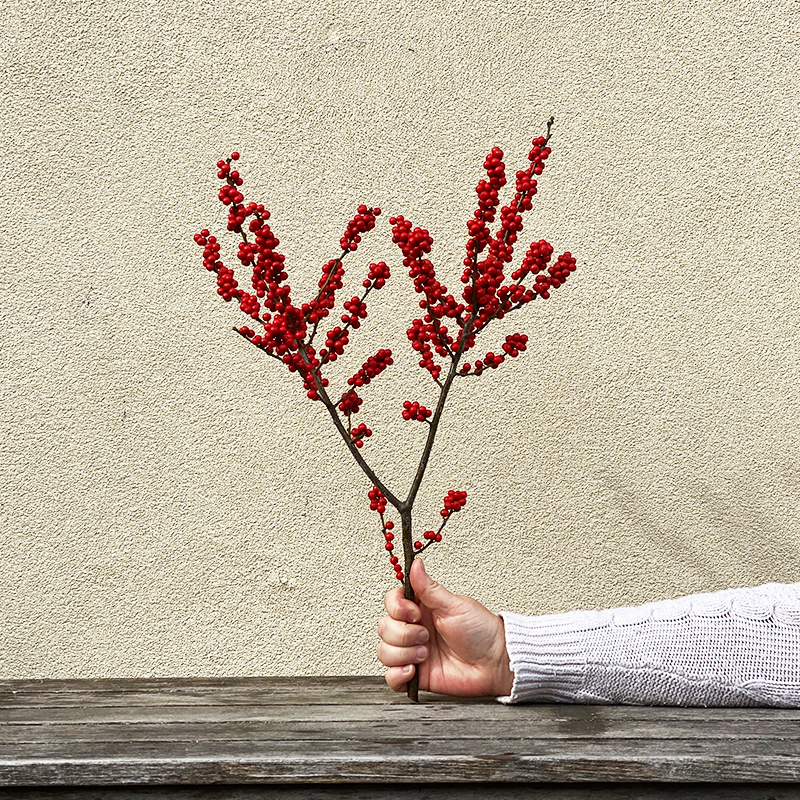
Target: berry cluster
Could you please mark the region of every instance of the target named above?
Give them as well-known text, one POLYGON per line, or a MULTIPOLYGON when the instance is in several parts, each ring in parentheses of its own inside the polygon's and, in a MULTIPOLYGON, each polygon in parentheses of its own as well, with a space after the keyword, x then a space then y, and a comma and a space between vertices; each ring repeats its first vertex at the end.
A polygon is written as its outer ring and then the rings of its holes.
POLYGON ((404 581, 404 575, 402 566, 399 562, 399 558, 393 554, 394 546, 393 542, 394 536, 392 532, 395 524, 389 520, 382 521, 385 543, 385 548, 389 555, 389 560, 397 580, 404 581))
POLYGON ((361 234, 373 229, 375 225, 375 219, 381 212, 380 208, 370 209, 363 204, 358 207, 356 216, 349 221, 344 234, 340 240, 341 249, 346 252, 357 250, 358 245, 361 241, 361 234))
POLYGON ((443 500, 443 508, 440 513, 442 517, 448 517, 452 514, 460 511, 466 505, 467 493, 463 491, 450 490, 443 500))
MULTIPOLYGON (((300 373, 308 398, 319 401, 329 383, 319 372, 323 365, 340 357, 349 342, 348 329, 359 327, 367 315, 366 296, 372 289, 382 289, 390 275, 388 266, 382 262, 371 264, 367 278, 363 282, 364 294, 345 301, 341 317, 344 327, 336 326, 327 332, 324 348, 317 353, 312 344, 318 325, 335 307, 335 292, 342 288, 344 275, 343 258, 357 249, 364 233, 372 230, 381 211, 362 204, 347 224, 340 242, 341 254, 323 266, 316 297, 298 307, 292 304, 288 275, 284 267, 285 257, 277 251, 279 242, 268 225, 270 214, 261 204, 244 202, 242 175, 230 165, 241 157, 234 151, 228 159, 217 161, 217 176, 224 181, 219 191, 219 199, 228 209, 227 229, 241 235, 237 256, 243 266, 251 268, 252 293, 240 288, 233 271, 220 259, 220 243, 206 228, 193 238, 203 249, 203 266, 217 274, 217 292, 226 301, 236 300, 242 310, 258 327, 242 326, 235 329, 255 346, 285 364, 290 372, 300 373)), ((357 395, 348 396, 343 412, 349 415, 357 411, 361 403, 357 395)))
POLYGON ((382 515, 386 512, 387 502, 386 498, 376 486, 373 486, 368 493, 368 497, 370 501, 370 510, 375 511, 382 515))
POLYGON ((344 308, 348 313, 341 316, 342 323, 349 323, 352 328, 356 329, 360 327, 360 320, 366 318, 367 314, 367 310, 366 303, 360 298, 355 296, 350 300, 343 303, 344 308))
POLYGON ((371 380, 382 372, 393 363, 392 352, 390 349, 379 349, 375 355, 368 358, 354 376, 348 379, 348 385, 356 387, 360 387, 369 384, 371 380))
MULTIPOLYGON (((459 291, 454 295, 439 279, 430 257, 433 241, 429 232, 399 215, 389 218, 393 241, 399 248, 419 302, 420 314, 405 331, 422 367, 441 388, 435 412, 416 401, 403 401, 402 418, 426 423, 431 427, 408 500, 400 501, 381 481, 359 452, 373 431, 363 422, 353 425, 351 419, 364 404, 359 392, 393 363, 391 349, 380 348, 348 379, 341 394, 328 393, 329 380, 321 371, 346 353, 352 331, 360 328, 368 317, 367 295, 386 286, 391 271, 384 261, 371 263, 359 293, 343 301, 340 314, 336 312, 336 293, 344 288, 345 258, 357 250, 365 234, 375 228, 381 209, 360 205, 339 239, 339 254, 324 264, 313 296, 306 302, 294 304, 280 242, 269 227, 270 213, 261 203, 245 202, 242 176, 233 163, 240 159, 238 151, 217 162, 217 177, 223 182, 217 195, 227 210, 227 230, 240 238, 236 255, 240 264, 251 272, 249 289, 240 286, 233 269, 222 262, 220 241, 205 228, 193 238, 203 249, 203 265, 216 275, 216 291, 226 302, 235 301, 248 321, 235 329, 241 336, 301 378, 308 399, 323 402, 355 458, 373 484, 369 494, 370 508, 379 514, 387 552, 396 578, 406 580, 400 560, 394 553, 394 523, 384 517, 390 501, 406 524, 429 458, 445 399, 455 376, 478 376, 527 350, 528 337, 519 333, 509 334, 501 346, 470 363, 461 359, 476 346, 477 337, 490 323, 538 298, 545 300, 576 270, 576 259, 567 251, 551 262, 554 249, 544 238, 531 244, 517 269, 505 276, 523 227, 523 214, 529 210, 548 156, 551 120, 547 124, 547 135, 533 139, 526 168, 517 171, 513 198, 498 210, 501 192, 507 184, 503 150, 494 146, 482 164, 487 176, 476 183, 477 207, 467 223, 468 235, 459 291), (324 333, 324 345, 317 350, 314 339, 324 333), (326 332, 323 322, 330 315, 335 322, 326 332)), ((407 560, 441 539, 445 523, 466 504, 466 492, 449 491, 442 504, 440 528, 426 531, 405 556, 407 560)))
POLYGON ((348 417, 352 414, 358 412, 363 401, 361 397, 357 394, 356 389, 367 385, 377 376, 393 363, 391 349, 380 349, 375 355, 370 357, 352 377, 348 379, 347 383, 351 388, 343 393, 338 407, 340 411, 348 417))
POLYGON ((364 288, 374 287, 381 290, 390 276, 390 271, 388 266, 383 262, 371 263, 367 278, 362 283, 364 288))
POLYGON ((393 553, 395 547, 394 542, 394 523, 390 520, 385 519, 384 515, 387 507, 387 502, 386 498, 376 486, 373 486, 368 493, 368 497, 370 501, 370 509, 378 513, 380 517, 385 544, 384 545, 385 549, 389 556, 389 561, 397 579, 403 581, 405 577, 402 566, 399 562, 399 558, 393 553))
POLYGON ((352 428, 350 432, 351 438, 357 448, 361 448, 363 445, 363 438, 372 436, 372 430, 367 427, 365 423, 360 423, 356 427, 352 428))
POLYGON ((347 331, 337 326, 326 333, 325 348, 320 350, 320 357, 323 362, 332 361, 336 361, 338 357, 343 354, 344 348, 349 342, 349 337, 347 331))
MULTIPOLYGON (((442 535, 440 532, 436 532, 429 530, 424 532, 423 537, 425 539, 434 542, 438 542, 442 541, 442 535)), ((418 550, 423 549, 423 545, 421 541, 416 541, 414 544, 414 548, 418 550)))
MULTIPOLYGON (((474 366, 466 361, 459 370, 459 375, 481 375, 486 368, 496 368, 505 360, 505 356, 490 351, 481 359, 476 360, 474 366)), ((527 349, 527 345, 528 337, 523 334, 515 333, 507 336, 502 347, 503 352, 510 357, 516 357, 527 349)))
POLYGON ((518 356, 520 352, 524 352, 527 348, 528 336, 523 334, 515 333, 506 336, 505 342, 502 346, 503 351, 507 354, 512 357, 518 356))
MULTIPOLYGON (((428 257, 432 247, 432 240, 427 230, 412 227, 412 223, 401 216, 391 217, 393 240, 400 248, 416 291, 424 296, 418 305, 427 312, 421 319, 415 319, 407 332, 412 348, 420 354, 419 364, 438 382, 442 374, 442 367, 436 357, 458 360, 475 345, 475 337, 494 319, 499 319, 536 298, 548 299, 552 289, 558 288, 575 268, 575 261, 569 252, 562 254, 551 268, 546 268, 554 248, 544 240, 532 244, 519 269, 512 273, 510 281, 506 282, 505 265, 512 261, 515 245, 523 229, 522 215, 532 208, 532 199, 538 190, 535 176, 541 175, 551 150, 547 145, 550 135, 550 119, 547 136, 536 137, 529 152, 527 168, 516 173, 515 194, 510 203, 500 209, 498 230, 492 236, 489 227, 496 219, 500 191, 506 184, 504 153, 499 147, 493 148, 484 161, 487 179, 481 179, 475 187, 479 205, 467 225, 468 237, 461 281, 464 287, 459 301, 438 280, 432 263, 428 257), (530 275, 536 275, 533 285, 525 286, 522 282, 530 275), (454 320, 458 328, 450 331, 445 320, 454 320)), ((472 364, 465 363, 458 371, 459 375, 479 375, 487 368, 496 368, 508 357, 515 357, 526 348, 507 339, 501 354, 490 352, 472 364)))
MULTIPOLYGON (((476 187, 476 192, 478 199, 478 207, 474 213, 473 218, 467 222, 467 229, 470 237, 467 242, 466 249, 466 256, 463 263, 471 271, 476 264, 478 256, 491 242, 491 233, 487 225, 494 222, 500 189, 506 185, 505 165, 502 160, 504 153, 499 147, 494 147, 483 164, 488 180, 481 179, 476 187)), ((462 274, 462 283, 470 283, 470 272, 465 272, 466 278, 462 274)))
POLYGON ((402 418, 405 420, 414 420, 423 422, 427 422, 432 415, 432 411, 415 401, 403 401, 403 407, 402 418))
POLYGON ((442 530, 452 514, 456 513, 462 509, 466 503, 467 493, 462 491, 450 490, 443 500, 443 508, 440 513, 442 520, 440 527, 437 531, 429 530, 424 532, 423 537, 426 541, 424 545, 422 541, 415 541, 413 545, 416 553, 420 553, 433 544, 442 541, 442 530))
POLYGON ((433 378, 438 381, 441 374, 441 366, 434 361, 431 343, 433 341, 436 354, 443 356, 451 355, 450 347, 453 343, 453 339, 447 336, 447 327, 442 325, 429 314, 422 319, 415 319, 407 332, 407 336, 413 347, 421 356, 419 366, 428 370, 433 378))

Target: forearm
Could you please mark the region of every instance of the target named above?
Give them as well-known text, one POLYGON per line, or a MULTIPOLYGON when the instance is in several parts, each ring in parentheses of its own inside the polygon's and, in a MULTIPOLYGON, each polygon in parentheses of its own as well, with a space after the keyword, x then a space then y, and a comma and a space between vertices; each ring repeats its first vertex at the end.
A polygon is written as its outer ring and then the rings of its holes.
POLYGON ((800 584, 768 584, 758 587, 695 595, 633 607, 529 617, 503 612, 506 642, 514 681, 510 696, 498 698, 501 702, 558 702, 704 706, 763 706, 800 707, 800 584))

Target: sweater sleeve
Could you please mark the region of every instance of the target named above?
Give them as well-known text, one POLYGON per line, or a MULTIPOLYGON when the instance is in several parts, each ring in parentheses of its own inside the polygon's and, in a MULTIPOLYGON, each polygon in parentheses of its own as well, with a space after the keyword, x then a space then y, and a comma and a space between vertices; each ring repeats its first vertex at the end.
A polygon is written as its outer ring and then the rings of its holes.
POLYGON ((555 702, 719 707, 748 706, 800 707, 800 584, 768 584, 752 588, 733 589, 602 611, 577 611, 533 617, 501 612, 514 681, 510 696, 497 698, 501 702, 555 702))

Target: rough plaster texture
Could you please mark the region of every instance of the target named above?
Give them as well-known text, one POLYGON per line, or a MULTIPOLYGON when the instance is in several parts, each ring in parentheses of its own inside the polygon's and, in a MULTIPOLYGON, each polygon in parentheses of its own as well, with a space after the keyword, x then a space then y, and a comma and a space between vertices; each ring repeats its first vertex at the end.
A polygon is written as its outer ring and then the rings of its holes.
POLYGON ((216 297, 191 235, 206 225, 222 230, 213 163, 234 148, 241 149, 249 193, 269 206, 300 297, 308 293, 356 204, 369 201, 389 211, 357 259, 388 259, 396 274, 339 379, 373 346, 395 345, 399 364, 367 390, 364 416, 376 431, 366 451, 398 487, 406 486, 421 442, 420 428, 401 424, 396 409, 406 396, 430 401, 432 385, 415 371, 402 333, 415 308, 385 218, 399 212, 432 231, 439 273, 455 281, 482 157, 493 144, 505 147, 510 172, 522 164, 529 142, 555 114, 553 150, 524 238, 544 238, 577 256, 580 270, 548 303, 535 303, 505 327, 531 335, 530 352, 486 377, 457 385, 418 508, 426 528, 447 488, 467 489, 470 503, 428 560, 430 570, 456 591, 471 593, 489 606, 529 613, 637 602, 734 585, 798 580, 800 502, 799 313, 800 297, 800 2, 722 0, 562 2, 268 2, 9 2, 2 17, 2 165, 0 235, 2 282, 0 673, 3 677, 376 673, 375 628, 389 579, 378 530, 364 503, 367 483, 351 462, 320 406, 304 401, 299 383, 229 331, 239 315, 216 297))

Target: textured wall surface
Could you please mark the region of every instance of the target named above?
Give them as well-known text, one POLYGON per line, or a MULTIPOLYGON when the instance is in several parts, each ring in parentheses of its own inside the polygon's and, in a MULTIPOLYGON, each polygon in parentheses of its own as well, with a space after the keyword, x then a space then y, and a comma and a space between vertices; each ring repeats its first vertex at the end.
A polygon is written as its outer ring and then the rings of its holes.
POLYGON ((423 427, 398 418, 403 398, 433 403, 435 385, 418 369, 403 334, 416 306, 386 219, 399 212, 432 232, 438 273, 455 287, 483 156, 494 144, 505 148, 509 174, 523 165, 530 141, 554 114, 552 153, 520 245, 542 237, 577 256, 578 272, 546 302, 536 302, 487 333, 486 350, 517 329, 532 337, 527 354, 496 371, 456 384, 418 505, 419 527, 429 527, 448 488, 465 489, 470 501, 426 559, 430 571, 457 592, 471 593, 491 608, 530 613, 623 604, 736 585, 800 580, 800 269, 800 2, 723 0, 562 2, 257 0, 105 2, 8 0, 1 21, 2 86, 0 217, 2 415, 0 419, 0 674, 4 677, 378 673, 375 627, 390 578, 377 521, 365 506, 367 484, 319 405, 304 400, 300 382, 231 331, 242 315, 217 297, 192 235, 205 226, 225 231, 213 163, 233 149, 241 150, 246 194, 270 207, 298 298, 309 294, 357 204, 371 202, 387 211, 351 264, 354 282, 371 259, 389 261, 395 274, 334 379, 342 382, 374 347, 394 346, 397 364, 364 392, 363 418, 376 432, 363 452, 402 494, 420 454, 423 427))

